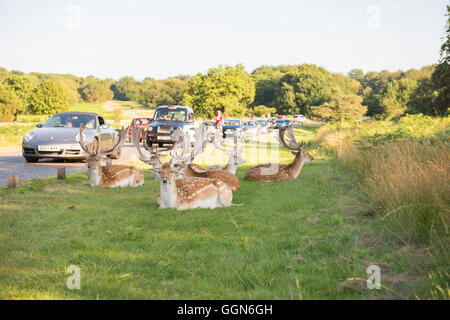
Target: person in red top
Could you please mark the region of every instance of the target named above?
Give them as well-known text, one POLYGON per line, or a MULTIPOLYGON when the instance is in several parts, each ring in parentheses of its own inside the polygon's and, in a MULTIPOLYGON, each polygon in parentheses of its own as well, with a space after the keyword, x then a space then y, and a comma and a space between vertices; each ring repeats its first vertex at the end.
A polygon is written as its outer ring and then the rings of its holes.
POLYGON ((218 110, 216 115, 215 118, 215 125, 217 131, 222 132, 223 120, 223 116, 220 110, 218 110))
POLYGON ((217 112, 217 116, 216 114, 215 119, 216 127, 220 122, 221 124, 223 120, 223 116, 220 110, 218 111, 217 112))

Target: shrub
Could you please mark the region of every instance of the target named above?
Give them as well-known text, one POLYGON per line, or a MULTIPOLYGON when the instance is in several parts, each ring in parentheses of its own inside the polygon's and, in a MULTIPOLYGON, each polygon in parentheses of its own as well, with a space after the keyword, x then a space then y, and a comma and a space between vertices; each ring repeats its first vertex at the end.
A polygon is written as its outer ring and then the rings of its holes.
POLYGON ((31 95, 29 109, 31 113, 41 115, 50 115, 59 112, 63 112, 68 110, 69 106, 69 102, 68 97, 65 91, 55 82, 43 82, 34 89, 31 95))

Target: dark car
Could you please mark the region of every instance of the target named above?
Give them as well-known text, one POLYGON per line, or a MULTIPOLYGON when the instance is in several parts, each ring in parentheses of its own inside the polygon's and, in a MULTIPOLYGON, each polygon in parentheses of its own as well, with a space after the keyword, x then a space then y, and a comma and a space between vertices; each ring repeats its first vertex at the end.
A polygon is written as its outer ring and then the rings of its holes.
POLYGON ((223 138, 225 138, 228 136, 235 136, 233 135, 241 136, 242 130, 242 123, 240 119, 225 119, 222 128, 223 138))
POLYGON ((291 121, 287 119, 285 120, 276 120, 273 127, 275 129, 285 128, 285 129, 290 127, 291 125, 291 121))
MULTIPOLYGON (((38 129, 34 129, 26 133, 23 139, 22 148, 24 158, 29 162, 36 162, 43 158, 68 159, 86 159, 88 156, 81 148, 78 142, 81 124, 85 125, 84 135, 86 135, 85 141, 93 141, 95 138, 99 143, 101 149, 106 150, 111 149, 117 140, 118 136, 118 131, 105 122, 104 118, 100 114, 81 112, 66 112, 55 114, 46 121, 45 124, 37 124, 38 129)), ((114 154, 108 155, 112 158, 118 158, 120 155, 120 147, 114 154)))
POLYGON ((180 128, 185 132, 188 132, 193 140, 195 123, 194 122, 194 113, 192 108, 184 106, 159 106, 155 111, 152 124, 148 128, 146 132, 146 140, 148 145, 158 144, 161 147, 168 144, 174 145, 174 141, 172 136, 174 131, 180 128))

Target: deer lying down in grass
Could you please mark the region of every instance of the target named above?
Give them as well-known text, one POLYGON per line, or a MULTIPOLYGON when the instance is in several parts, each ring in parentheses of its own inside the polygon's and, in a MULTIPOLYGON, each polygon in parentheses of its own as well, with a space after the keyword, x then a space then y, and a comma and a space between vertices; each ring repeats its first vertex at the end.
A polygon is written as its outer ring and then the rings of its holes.
POLYGON ((283 164, 271 163, 261 164, 250 169, 248 171, 245 176, 245 180, 256 180, 268 182, 290 179, 296 179, 298 176, 305 162, 311 162, 315 159, 303 148, 304 143, 298 144, 296 141, 292 128, 288 128, 288 141, 286 141, 285 134, 286 129, 279 129, 279 139, 282 145, 287 148, 294 151, 293 153, 295 157, 292 163, 287 165, 283 164))
MULTIPOLYGON (((212 209, 217 207, 232 206, 232 192, 228 186, 222 181, 218 179, 209 178, 189 177, 177 179, 180 171, 184 169, 188 160, 186 148, 183 147, 183 152, 181 156, 176 153, 172 153, 170 162, 162 164, 159 170, 160 184, 160 194, 158 197, 158 203, 161 208, 174 208, 181 210, 199 208, 208 208, 212 209)), ((179 147, 179 143, 175 143, 174 150, 179 147)), ((185 146, 191 145, 188 140, 185 146)), ((185 137, 185 141, 190 139, 185 137)))
POLYGON ((191 152, 190 157, 186 157, 183 161, 187 163, 182 170, 183 177, 191 177, 204 178, 217 179, 222 181, 233 191, 240 189, 240 184, 238 178, 234 174, 227 171, 221 170, 206 170, 198 165, 191 163, 197 155, 203 152, 206 145, 205 139, 202 135, 202 133, 199 129, 195 134, 195 141, 191 152))
POLYGON ((87 158, 88 170, 88 184, 92 187, 96 186, 113 188, 116 187, 135 187, 144 185, 144 175, 137 169, 131 166, 117 165, 113 165, 101 166, 101 157, 114 152, 119 147, 122 145, 126 138, 127 133, 127 129, 122 128, 119 132, 118 140, 112 149, 105 151, 99 152, 99 144, 97 139, 93 140, 92 152, 87 146, 84 140, 84 135, 83 133, 84 127, 83 124, 80 128, 80 137, 79 143, 81 147, 90 156, 87 158))

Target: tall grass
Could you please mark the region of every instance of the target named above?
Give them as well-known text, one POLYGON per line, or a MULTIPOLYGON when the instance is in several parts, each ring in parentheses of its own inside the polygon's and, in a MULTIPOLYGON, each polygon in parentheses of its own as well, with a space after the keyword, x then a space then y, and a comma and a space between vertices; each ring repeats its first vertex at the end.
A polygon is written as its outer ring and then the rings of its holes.
POLYGON ((396 123, 384 121, 353 125, 349 124, 324 126, 318 133, 319 142, 322 148, 335 153, 344 166, 351 168, 359 175, 361 195, 367 211, 381 217, 387 230, 396 238, 404 242, 420 242, 429 244, 448 262, 449 227, 450 219, 450 171, 448 118, 435 119, 420 115, 407 117, 396 123))

